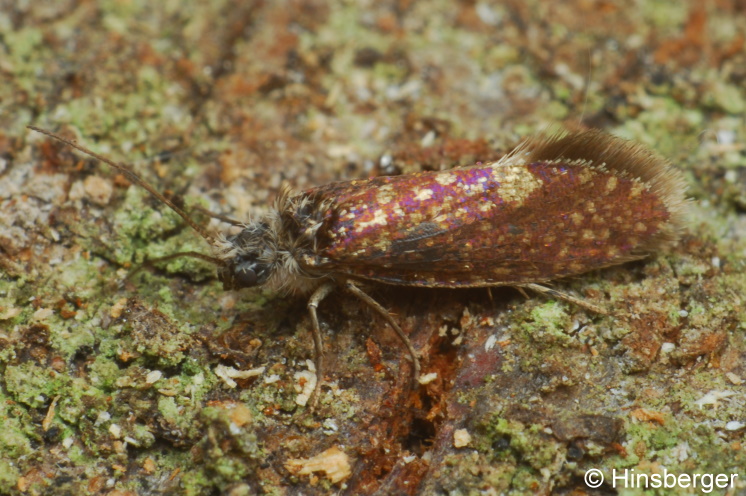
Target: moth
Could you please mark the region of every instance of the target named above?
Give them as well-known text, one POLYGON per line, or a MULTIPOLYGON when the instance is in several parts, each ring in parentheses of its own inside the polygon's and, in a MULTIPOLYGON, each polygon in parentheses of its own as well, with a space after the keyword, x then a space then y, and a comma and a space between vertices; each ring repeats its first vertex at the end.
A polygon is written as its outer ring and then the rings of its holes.
MULTIPOLYGON (((308 308, 312 323, 317 378, 323 377, 323 351, 317 307, 337 287, 352 293, 385 319, 406 347, 413 365, 413 379, 418 380, 421 368, 415 347, 389 312, 360 288, 360 283, 371 282, 392 285, 437 288, 463 288, 509 286, 528 289, 574 303, 603 314, 604 308, 545 286, 549 281, 639 259, 676 240, 684 220, 686 202, 684 178, 670 163, 642 146, 595 130, 561 133, 529 139, 497 162, 414 174, 337 182, 294 193, 284 187, 266 217, 241 225, 239 234, 228 236, 211 234, 194 222, 186 212, 139 177, 131 169, 51 132, 29 126, 117 169, 181 216, 212 247, 212 254, 187 253, 170 256, 189 255, 207 260, 217 265, 217 275, 226 290, 264 286, 274 290, 309 295, 308 308)), ((317 402, 321 380, 317 380, 312 397, 317 402)))

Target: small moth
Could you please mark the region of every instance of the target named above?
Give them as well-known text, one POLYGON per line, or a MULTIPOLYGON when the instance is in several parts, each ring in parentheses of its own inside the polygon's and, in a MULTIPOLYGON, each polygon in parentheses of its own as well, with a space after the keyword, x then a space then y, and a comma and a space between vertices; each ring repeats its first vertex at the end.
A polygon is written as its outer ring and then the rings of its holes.
MULTIPOLYGON (((384 318, 404 343, 412 360, 415 380, 420 374, 420 363, 412 343, 389 313, 358 286, 360 282, 370 281, 393 285, 441 288, 512 286, 534 290, 605 314, 603 308, 543 286, 548 281, 639 259, 674 241, 682 224, 686 202, 684 177, 667 162, 642 146, 594 130, 531 138, 497 162, 439 171, 331 183, 295 194, 284 187, 266 217, 241 226, 241 231, 233 236, 212 235, 194 222, 189 215, 129 169, 49 131, 30 127, 100 160, 117 169, 175 211, 212 246, 212 255, 191 253, 168 256, 193 255, 215 263, 225 290, 262 286, 307 295, 315 348, 317 377, 323 377, 323 353, 317 307, 334 288, 341 287, 354 294, 384 318)), ((316 401, 321 383, 319 379, 313 395, 316 401)))

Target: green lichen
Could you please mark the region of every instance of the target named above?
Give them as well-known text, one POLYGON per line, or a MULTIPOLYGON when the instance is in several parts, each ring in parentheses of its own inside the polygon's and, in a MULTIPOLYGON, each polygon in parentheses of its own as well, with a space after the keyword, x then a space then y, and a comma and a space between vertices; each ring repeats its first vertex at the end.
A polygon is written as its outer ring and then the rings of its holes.
POLYGON ((571 324, 571 317, 567 310, 567 304, 555 301, 547 301, 542 304, 537 306, 532 310, 528 319, 522 323, 521 328, 531 340, 541 343, 545 346, 557 345, 566 346, 572 341, 572 337, 568 333, 568 329, 571 324))
POLYGON ((27 362, 16 365, 6 366, 4 373, 5 388, 12 396, 14 400, 33 408, 40 408, 46 405, 49 399, 66 391, 70 383, 70 378, 64 375, 56 374, 48 369, 32 362, 27 362))
POLYGON ((118 379, 122 376, 122 371, 118 365, 110 359, 111 357, 100 355, 95 358, 88 370, 90 383, 94 386, 101 389, 110 390, 114 388, 118 379))
POLYGON ((33 431, 29 432, 29 426, 28 424, 31 420, 28 414, 22 408, 13 405, 13 401, 7 396, 1 395, 0 416, 3 420, 3 428, 0 434, 0 453, 4 453, 7 459, 17 459, 29 455, 34 452, 30 441, 38 439, 38 434, 33 431))
POLYGON ((0 492, 7 494, 11 494, 16 487, 18 479, 21 475, 17 466, 9 460, 4 460, 0 459, 0 492))
MULTIPOLYGON (((519 422, 508 420, 496 415, 490 422, 483 427, 486 435, 481 441, 480 450, 491 454, 498 460, 504 461, 509 460, 515 462, 519 460, 526 463, 537 470, 552 465, 556 458, 558 446, 554 443, 548 441, 544 426, 534 425, 525 425, 519 422), (495 451, 495 446, 501 447, 495 451)), ((538 474, 533 472, 534 477, 538 474)))

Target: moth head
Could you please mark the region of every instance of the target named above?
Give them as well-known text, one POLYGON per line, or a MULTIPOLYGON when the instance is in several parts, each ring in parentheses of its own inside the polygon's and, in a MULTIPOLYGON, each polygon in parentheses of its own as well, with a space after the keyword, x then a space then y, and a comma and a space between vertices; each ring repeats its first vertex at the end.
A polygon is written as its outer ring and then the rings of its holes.
POLYGON ((268 225, 262 221, 244 227, 242 231, 235 235, 226 238, 225 241, 230 250, 228 255, 223 258, 223 264, 218 271, 218 278, 223 284, 223 289, 230 290, 254 287, 264 285, 273 273, 277 250, 268 225))

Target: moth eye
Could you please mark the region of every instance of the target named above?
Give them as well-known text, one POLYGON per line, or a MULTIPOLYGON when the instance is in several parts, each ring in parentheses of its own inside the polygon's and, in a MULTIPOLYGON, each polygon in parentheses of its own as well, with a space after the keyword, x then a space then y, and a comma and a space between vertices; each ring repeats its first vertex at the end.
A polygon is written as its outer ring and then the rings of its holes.
POLYGON ((258 278, 256 273, 253 269, 249 269, 241 268, 234 273, 234 277, 237 287, 241 288, 246 287, 252 287, 257 285, 258 278))

